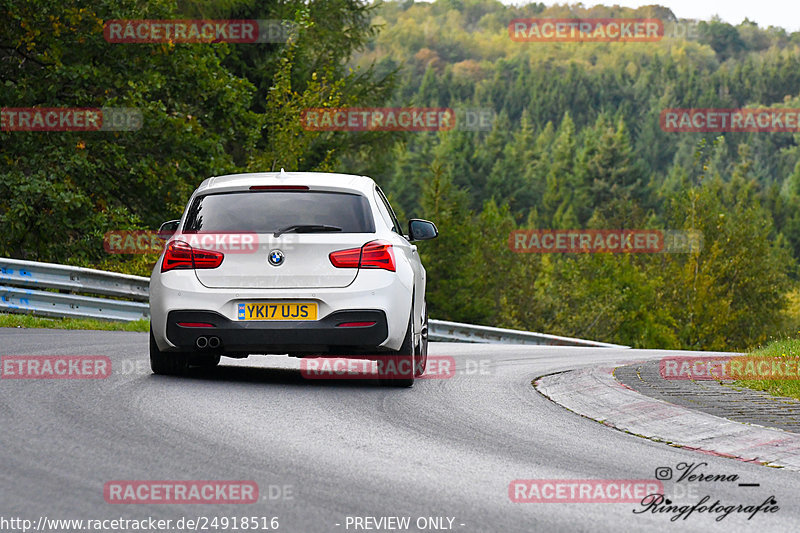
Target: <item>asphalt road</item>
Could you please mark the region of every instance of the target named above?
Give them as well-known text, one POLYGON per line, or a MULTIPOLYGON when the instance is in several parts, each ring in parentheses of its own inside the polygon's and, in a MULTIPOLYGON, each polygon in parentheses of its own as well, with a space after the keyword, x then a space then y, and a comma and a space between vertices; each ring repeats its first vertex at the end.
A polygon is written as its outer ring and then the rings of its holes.
POLYGON ((453 378, 418 380, 413 389, 385 389, 370 381, 312 381, 301 378, 298 360, 273 355, 239 361, 224 359, 221 367, 184 378, 153 376, 147 367, 147 335, 135 333, 0 329, 0 355, 105 355, 111 359, 113 372, 107 379, 79 380, 0 379, 0 529, 13 530, 7 519, 92 519, 208 519, 206 531, 222 531, 222 517, 278 517, 279 532, 418 531, 500 532, 505 531, 796 531, 800 522, 800 474, 693 452, 622 433, 574 414, 544 398, 530 384, 542 374, 594 364, 659 358, 664 352, 584 348, 431 344, 431 355, 452 355, 460 369, 453 378), (509 484, 516 479, 575 479, 654 480, 656 468, 706 462, 697 472, 739 476, 737 481, 663 483, 678 505, 693 504, 706 495, 724 505, 757 505, 774 494, 779 510, 752 516, 734 512, 717 522, 720 514, 699 513, 671 522, 669 513, 634 513, 643 509, 640 503, 513 503, 509 497, 509 484), (252 480, 259 485, 260 501, 250 504, 109 504, 104 500, 103 485, 114 480, 252 480), (357 517, 410 517, 409 529, 377 528, 374 521, 355 521, 357 517), (759 487, 741 487, 738 483, 759 483, 759 487), (430 517, 445 517, 440 523, 426 520, 430 517))

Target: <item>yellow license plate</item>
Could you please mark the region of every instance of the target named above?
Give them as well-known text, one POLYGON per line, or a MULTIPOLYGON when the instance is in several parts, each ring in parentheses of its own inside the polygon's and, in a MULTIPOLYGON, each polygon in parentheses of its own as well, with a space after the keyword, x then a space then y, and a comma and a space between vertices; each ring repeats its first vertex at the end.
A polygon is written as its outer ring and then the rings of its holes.
POLYGON ((242 303, 238 304, 238 321, 259 320, 264 320, 268 321, 279 320, 317 320, 317 303, 303 302, 296 303, 242 303))

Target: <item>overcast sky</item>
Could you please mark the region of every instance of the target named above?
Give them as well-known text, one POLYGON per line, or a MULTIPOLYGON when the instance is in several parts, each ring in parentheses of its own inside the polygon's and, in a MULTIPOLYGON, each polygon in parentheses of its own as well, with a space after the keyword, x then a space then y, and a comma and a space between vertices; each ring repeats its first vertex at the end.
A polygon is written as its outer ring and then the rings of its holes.
MULTIPOLYGON (((736 25, 746 18, 758 23, 759 27, 779 26, 791 31, 800 31, 800 0, 649 0, 645 1, 629 0, 609 0, 605 2, 588 0, 583 2, 586 7, 598 4, 634 7, 657 4, 670 8, 677 18, 687 18, 703 20, 709 20, 712 16, 717 15, 724 21, 736 25)), ((524 0, 500 0, 506 4, 522 5, 530 2, 524 0)), ((560 2, 544 1, 546 5, 569 3, 576 3, 573 1, 564 0, 560 2)))

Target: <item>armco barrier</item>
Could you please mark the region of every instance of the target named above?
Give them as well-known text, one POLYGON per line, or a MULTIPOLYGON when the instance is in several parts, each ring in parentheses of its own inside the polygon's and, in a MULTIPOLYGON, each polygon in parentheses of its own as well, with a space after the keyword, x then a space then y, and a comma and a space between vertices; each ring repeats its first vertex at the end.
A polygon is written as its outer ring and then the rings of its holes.
POLYGON ((443 342, 458 342, 504 344, 516 344, 560 346, 577 346, 615 348, 630 348, 625 346, 594 341, 532 332, 436 320, 429 320, 429 340, 443 342))
MULTIPOLYGON (((149 318, 149 278, 64 265, 0 258, 0 312, 23 313, 55 317, 72 317, 127 321, 149 318), (99 298, 95 296, 117 297, 126 299, 99 298), (41 289, 58 289, 58 293, 41 289)), ((625 346, 539 333, 435 320, 429 320, 428 336, 430 341, 505 344, 524 344, 620 348, 625 346)))
POLYGON ((149 318, 149 278, 55 264, 0 258, 0 312, 31 313, 44 316, 88 318, 129 321, 149 318), (127 301, 78 295, 74 293, 125 298, 132 301, 127 301), (58 293, 41 289, 59 289, 58 293))

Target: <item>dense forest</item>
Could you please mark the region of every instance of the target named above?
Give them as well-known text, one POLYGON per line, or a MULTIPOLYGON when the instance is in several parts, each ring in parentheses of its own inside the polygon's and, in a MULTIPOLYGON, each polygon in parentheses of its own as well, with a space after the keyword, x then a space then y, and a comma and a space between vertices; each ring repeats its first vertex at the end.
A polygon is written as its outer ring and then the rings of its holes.
POLYGON ((491 0, 367 3, 356 0, 215 1, 105 0, 66 7, 58 0, 0 0, 0 101, 5 106, 129 106, 143 110, 144 126, 136 132, 0 132, 0 255, 145 273, 154 256, 108 256, 101 246, 104 232, 114 229, 152 228, 179 214, 189 193, 206 177, 235 171, 318 170, 366 174, 377 180, 402 216, 435 220, 442 237, 419 245, 429 276, 428 307, 433 318, 533 330, 651 348, 742 349, 800 330, 800 292, 797 287, 800 249, 800 133, 679 133, 662 131, 658 117, 665 108, 800 108, 800 34, 753 24, 679 20, 665 7, 506 6, 491 0), (508 248, 509 232, 529 228, 656 228, 702 231, 704 243, 700 252, 673 254, 518 254, 508 248), (286 44, 110 44, 103 39, 103 20, 128 18, 292 19, 297 30, 286 44), (306 131, 300 118, 305 108, 415 106, 491 110, 492 126, 482 132, 459 127, 440 132, 306 131), (508 36, 511 19, 529 18, 613 17, 662 19, 666 35, 656 42, 518 42, 508 36))

